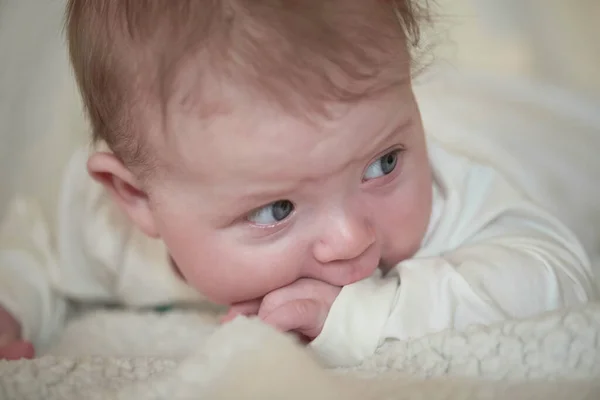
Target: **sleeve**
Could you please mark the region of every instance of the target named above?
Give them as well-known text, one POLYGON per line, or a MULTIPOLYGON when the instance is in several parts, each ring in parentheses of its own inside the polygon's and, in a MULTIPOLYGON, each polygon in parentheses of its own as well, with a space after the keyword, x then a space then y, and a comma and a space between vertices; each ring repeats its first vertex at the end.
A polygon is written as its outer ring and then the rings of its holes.
POLYGON ((73 158, 65 176, 60 202, 57 244, 60 260, 60 289, 70 297, 85 302, 114 303, 133 308, 161 306, 167 304, 191 303, 201 299, 200 294, 179 277, 169 261, 168 250, 161 239, 151 238, 135 227, 128 217, 112 199, 104 187, 89 176, 86 166, 89 150, 81 149, 73 158))
POLYGON ((114 287, 122 246, 107 246, 95 237, 89 237, 88 231, 99 232, 105 241, 112 240, 119 243, 126 243, 127 230, 100 230, 94 225, 106 219, 102 213, 89 207, 90 202, 109 208, 106 201, 102 202, 98 188, 92 187, 86 169, 87 149, 81 148, 74 153, 65 170, 60 182, 56 227, 50 225, 38 199, 34 197, 18 195, 13 199, 0 226, 0 304, 20 322, 23 338, 32 341, 36 348, 43 348, 64 325, 71 301, 114 301, 114 287), (102 258, 94 256, 101 253, 102 258))
POLYGON ((46 344, 62 325, 68 309, 66 299, 53 290, 51 283, 50 272, 56 268, 57 262, 56 256, 50 245, 50 237, 47 226, 40 210, 36 203, 23 198, 15 198, 7 212, 6 217, 0 226, 0 304, 21 323, 22 336, 38 347, 46 344))
POLYGON ((168 261, 168 252, 161 240, 149 238, 137 230, 110 198, 104 188, 88 175, 86 165, 89 149, 80 147, 72 156, 62 177, 59 193, 57 226, 52 230, 35 198, 17 198, 0 228, 0 304, 21 323, 24 338, 32 341, 37 348, 44 346, 63 326, 71 303, 119 304, 131 307, 144 307, 196 301, 200 298, 198 293, 175 275, 168 261))
MULTIPOLYGON (((489 324, 508 318, 526 318, 543 312, 581 304, 597 297, 597 291, 586 254, 575 237, 561 223, 534 206, 521 202, 494 214, 456 248, 403 261, 386 275, 377 274, 343 288, 331 309, 322 332, 310 345, 329 364, 339 366, 354 365, 373 354, 377 347, 386 340, 404 340, 451 328, 460 330, 474 324, 489 324)), ((490 215, 489 208, 481 211, 490 215)), ((458 233, 460 228, 454 224, 458 233)))

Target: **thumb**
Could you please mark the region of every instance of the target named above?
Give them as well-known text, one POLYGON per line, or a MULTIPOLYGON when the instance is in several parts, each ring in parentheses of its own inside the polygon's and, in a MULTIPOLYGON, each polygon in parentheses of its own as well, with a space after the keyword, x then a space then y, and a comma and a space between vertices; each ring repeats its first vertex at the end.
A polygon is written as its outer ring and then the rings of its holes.
POLYGON ((266 323, 283 332, 288 332, 292 331, 298 333, 307 337, 311 340, 318 336, 322 329, 326 316, 326 314, 320 302, 310 299, 301 299, 289 302, 271 311, 268 315, 261 316, 259 312, 259 317, 266 323))

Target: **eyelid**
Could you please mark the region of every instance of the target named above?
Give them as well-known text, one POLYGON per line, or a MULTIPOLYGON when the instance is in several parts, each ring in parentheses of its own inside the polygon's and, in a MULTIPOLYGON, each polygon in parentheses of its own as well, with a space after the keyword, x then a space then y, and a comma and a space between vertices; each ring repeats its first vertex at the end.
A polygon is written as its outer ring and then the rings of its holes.
POLYGON ((404 145, 394 145, 379 153, 368 162, 364 168, 361 174, 363 177, 366 172, 366 171, 372 164, 385 155, 395 151, 399 151, 398 152, 399 155, 403 153, 406 149, 404 145))
POLYGON ((245 231, 256 240, 264 241, 265 240, 270 240, 279 237, 294 226, 296 211, 295 209, 288 217, 281 221, 270 225, 259 225, 243 219, 239 222, 239 227, 245 231))
POLYGON ((274 228, 282 226, 296 214, 296 203, 288 199, 278 199, 255 208, 244 214, 240 217, 237 220, 250 226, 253 228, 265 229, 274 228), (288 216, 282 220, 272 224, 260 224, 254 223, 248 219, 249 216, 263 209, 264 208, 272 205, 279 201, 288 201, 292 204, 294 208, 288 216))
POLYGON ((397 145, 390 146, 390 147, 385 150, 380 152, 375 156, 368 162, 367 167, 371 165, 371 164, 385 155, 394 151, 403 152, 405 149, 404 145, 397 144, 397 145))

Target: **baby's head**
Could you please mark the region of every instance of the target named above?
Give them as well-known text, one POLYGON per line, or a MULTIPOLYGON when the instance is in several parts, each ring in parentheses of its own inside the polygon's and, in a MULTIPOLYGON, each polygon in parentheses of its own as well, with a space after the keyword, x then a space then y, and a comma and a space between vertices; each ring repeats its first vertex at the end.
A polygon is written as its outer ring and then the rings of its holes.
POLYGON ((431 175, 420 117, 411 88, 409 50, 417 31, 416 6, 409 0, 70 0, 67 25, 71 58, 96 139, 105 141, 112 151, 92 154, 87 165, 92 176, 105 185, 114 199, 135 224, 148 235, 162 238, 186 280, 213 301, 228 304, 256 298, 305 276, 342 286, 369 276, 380 265, 392 265, 412 255, 419 248, 428 224, 431 206, 431 175))

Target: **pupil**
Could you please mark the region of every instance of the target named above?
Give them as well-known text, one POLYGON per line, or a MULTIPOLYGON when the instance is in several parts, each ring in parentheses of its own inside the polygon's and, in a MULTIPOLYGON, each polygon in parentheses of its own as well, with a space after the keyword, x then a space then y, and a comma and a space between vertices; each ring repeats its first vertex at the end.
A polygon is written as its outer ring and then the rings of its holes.
POLYGON ((397 160, 397 156, 396 152, 392 152, 385 156, 384 157, 382 161, 382 171, 384 174, 388 174, 393 171, 396 165, 397 160))
POLYGON ((273 205, 273 216, 275 220, 280 221, 284 219, 291 213, 293 209, 293 205, 290 201, 286 200, 282 200, 275 202, 273 205))

